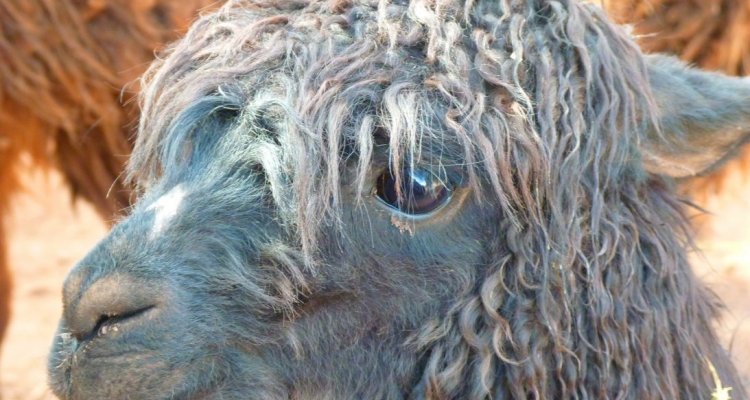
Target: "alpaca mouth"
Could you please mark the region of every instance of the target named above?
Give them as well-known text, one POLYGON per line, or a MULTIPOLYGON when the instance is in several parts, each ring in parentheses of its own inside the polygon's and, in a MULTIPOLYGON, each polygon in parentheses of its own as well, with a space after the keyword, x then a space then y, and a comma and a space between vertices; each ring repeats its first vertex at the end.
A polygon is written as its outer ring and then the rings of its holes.
MULTIPOLYGON (((197 357, 187 340, 180 340, 184 332, 175 333, 168 321, 164 321, 161 329, 144 328, 143 322, 131 323, 132 318, 146 318, 155 312, 155 307, 140 310, 132 315, 114 317, 101 322, 93 336, 85 338, 81 341, 69 334, 59 334, 52 348, 53 356, 50 360, 49 377, 50 386, 55 395, 62 399, 95 398, 119 398, 126 392, 129 398, 153 398, 154 393, 175 393, 174 388, 191 387, 191 377, 203 375, 203 371, 189 374, 175 366, 175 356, 171 349, 184 348, 181 358, 197 357), (129 373, 137 365, 139 374, 129 373)), ((211 398, 207 395, 195 396, 195 391, 191 389, 178 396, 169 398, 211 398)), ((202 365, 211 365, 210 361, 197 361, 195 369, 200 369, 202 365)), ((222 379, 220 374, 213 379, 222 379)), ((206 388, 217 386, 211 383, 206 388)))

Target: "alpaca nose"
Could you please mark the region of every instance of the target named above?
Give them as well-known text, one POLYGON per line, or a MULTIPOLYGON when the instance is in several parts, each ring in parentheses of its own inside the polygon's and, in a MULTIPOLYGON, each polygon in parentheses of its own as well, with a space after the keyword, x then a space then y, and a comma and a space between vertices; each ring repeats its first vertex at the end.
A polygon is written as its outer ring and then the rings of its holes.
POLYGON ((159 293, 153 286, 125 274, 113 273, 93 280, 86 268, 80 268, 73 271, 66 280, 63 290, 63 321, 70 333, 80 342, 108 332, 108 330, 116 331, 130 329, 142 322, 157 308, 159 293))

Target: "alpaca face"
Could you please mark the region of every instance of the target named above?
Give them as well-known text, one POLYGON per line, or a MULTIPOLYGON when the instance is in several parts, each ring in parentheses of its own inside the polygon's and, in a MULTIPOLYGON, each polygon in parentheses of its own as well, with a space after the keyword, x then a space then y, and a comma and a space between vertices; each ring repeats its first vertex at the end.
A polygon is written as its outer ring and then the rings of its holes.
POLYGON ((691 70, 669 59, 643 56, 625 35, 588 4, 512 0, 507 2, 430 2, 270 4, 234 0, 215 15, 203 17, 165 59, 153 66, 144 83, 142 119, 130 173, 144 191, 131 213, 71 272, 64 287, 64 312, 49 364, 52 388, 61 398, 238 398, 277 399, 565 397, 624 397, 705 398, 715 381, 705 360, 717 366, 727 386, 735 379, 732 368, 709 328, 715 307, 685 262, 684 220, 667 176, 686 176, 713 166, 747 137, 750 83, 691 70))
MULTIPOLYGON (((443 176, 426 166, 404 174, 403 190, 413 193, 400 195, 386 162, 369 170, 367 194, 357 199, 357 187, 344 184, 341 188, 341 224, 348 227, 344 237, 334 227, 322 226, 314 265, 307 265, 294 230, 284 224, 283 206, 274 201, 272 184, 262 165, 279 160, 245 158, 225 159, 239 132, 228 132, 203 142, 182 170, 173 170, 141 199, 128 218, 121 222, 73 271, 65 284, 65 313, 50 365, 58 394, 72 398, 116 398, 125 394, 142 399, 157 396, 183 398, 203 395, 257 399, 330 396, 341 398, 361 392, 396 397, 410 388, 418 361, 416 335, 426 320, 438 324, 450 301, 469 289, 486 264, 488 238, 499 234, 491 222, 499 219, 490 204, 477 205, 458 172, 443 176)), ((281 147, 268 151, 283 157, 281 147)))

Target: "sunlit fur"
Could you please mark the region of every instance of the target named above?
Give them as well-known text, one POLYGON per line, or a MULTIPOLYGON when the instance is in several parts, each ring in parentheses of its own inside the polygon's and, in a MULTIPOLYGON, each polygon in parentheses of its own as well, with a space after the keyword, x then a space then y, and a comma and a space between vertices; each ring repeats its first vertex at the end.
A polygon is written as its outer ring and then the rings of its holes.
POLYGON ((691 241, 670 179, 645 171, 643 143, 666 146, 673 127, 663 125, 645 59, 624 31, 610 24, 597 6, 569 1, 278 1, 231 1, 217 13, 200 19, 163 59, 152 66, 143 83, 142 116, 129 174, 144 192, 134 211, 76 268, 97 280, 117 272, 157 282, 170 299, 156 324, 112 339, 96 338, 82 345, 67 335, 64 319, 50 364, 53 390, 65 398, 134 396, 283 399, 422 398, 436 399, 527 398, 554 399, 573 398, 706 399, 715 387, 709 366, 714 364, 736 400, 745 398, 742 386, 711 328, 719 303, 694 277, 685 258, 691 241), (389 167, 403 179, 410 168, 426 168, 439 175, 456 172, 462 177, 449 210, 423 222, 396 215, 372 198, 376 177, 389 167), (157 238, 149 238, 155 216, 150 205, 178 184, 186 189, 179 211, 157 238), (108 359, 91 356, 104 349, 133 351, 108 359))

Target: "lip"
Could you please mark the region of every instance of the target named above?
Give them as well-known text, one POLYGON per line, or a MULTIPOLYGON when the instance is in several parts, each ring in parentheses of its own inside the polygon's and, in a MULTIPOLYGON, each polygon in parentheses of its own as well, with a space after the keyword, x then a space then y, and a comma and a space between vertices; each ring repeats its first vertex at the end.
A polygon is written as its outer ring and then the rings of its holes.
POLYGON ((96 346, 85 344, 70 356, 76 359, 76 364, 87 363, 98 360, 107 360, 108 363, 118 363, 118 360, 122 360, 127 359, 128 364, 129 363, 140 358, 147 357, 150 353, 145 350, 131 349, 124 350, 108 349, 97 349, 96 346))
POLYGON ((91 352, 83 348, 70 355, 66 356, 67 366, 50 371, 49 380, 52 391, 61 399, 68 400, 81 399, 118 398, 148 398, 146 388, 156 388, 159 392, 169 393, 169 386, 179 386, 179 375, 169 372, 161 378, 155 378, 170 368, 165 360, 169 359, 158 352, 109 347, 102 351, 91 352), (148 369, 144 375, 136 378, 127 374, 133 365, 145 365, 148 369), (118 384, 113 388, 106 385, 114 382, 118 384), (166 381, 165 385, 160 385, 162 379, 166 381))

